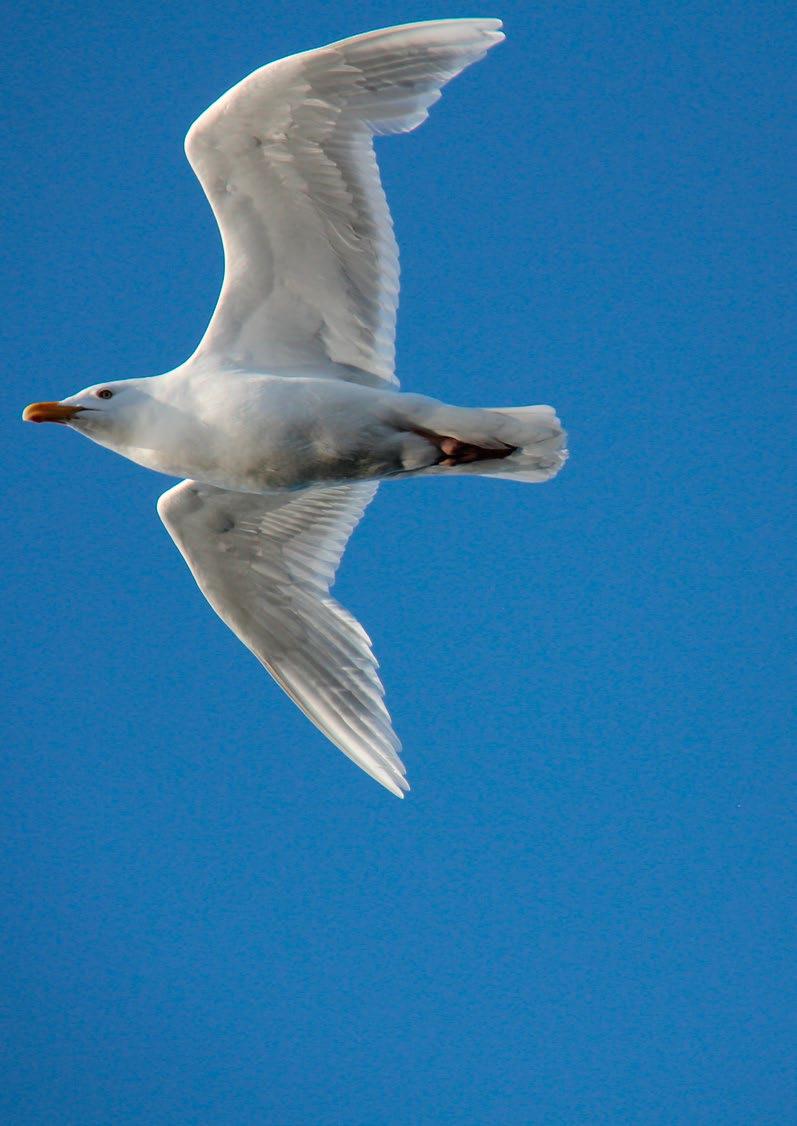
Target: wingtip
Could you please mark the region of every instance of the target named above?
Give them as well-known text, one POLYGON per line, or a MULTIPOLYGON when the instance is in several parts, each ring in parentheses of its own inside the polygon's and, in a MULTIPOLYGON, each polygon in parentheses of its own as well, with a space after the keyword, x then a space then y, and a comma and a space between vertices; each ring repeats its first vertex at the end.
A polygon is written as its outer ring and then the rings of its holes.
POLYGON ((378 777, 374 775, 375 779, 385 788, 398 798, 403 800, 406 794, 410 791, 411 787, 405 777, 389 778, 378 777))
POLYGON ((492 43, 497 43, 503 41, 506 37, 503 28, 503 21, 498 18, 479 18, 464 22, 469 22, 483 34, 490 38, 492 43))

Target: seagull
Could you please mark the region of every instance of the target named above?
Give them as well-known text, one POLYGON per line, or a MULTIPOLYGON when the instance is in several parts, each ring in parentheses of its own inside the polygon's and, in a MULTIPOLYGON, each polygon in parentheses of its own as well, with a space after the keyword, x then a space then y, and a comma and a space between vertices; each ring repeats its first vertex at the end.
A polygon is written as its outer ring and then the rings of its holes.
POLYGON ((217 219, 225 255, 221 293, 206 332, 189 360, 166 374, 96 384, 57 402, 33 402, 23 413, 24 421, 61 423, 142 466, 183 480, 159 497, 158 512, 209 604, 320 731, 368 774, 399 798, 409 789, 369 637, 359 623, 329 594, 344 547, 382 480, 422 476, 486 476, 539 483, 554 477, 566 460, 565 434, 552 406, 469 409, 399 390, 393 366, 398 285, 398 251, 372 143, 376 135, 409 132, 422 124, 445 84, 505 38, 496 19, 457 19, 415 23, 374 31, 270 63, 244 78, 199 116, 187 134, 184 150, 217 219))

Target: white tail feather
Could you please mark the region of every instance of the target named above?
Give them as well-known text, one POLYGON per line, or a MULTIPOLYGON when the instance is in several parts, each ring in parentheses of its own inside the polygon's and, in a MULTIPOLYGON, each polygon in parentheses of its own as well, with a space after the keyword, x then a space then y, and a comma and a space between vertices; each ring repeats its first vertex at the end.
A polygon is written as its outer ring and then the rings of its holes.
POLYGON ((490 408, 491 413, 499 413, 509 418, 516 426, 517 441, 510 439, 512 445, 518 445, 518 450, 507 458, 483 463, 480 469, 480 475, 512 479, 519 482, 543 482, 555 476, 567 461, 566 434, 553 408, 545 405, 508 408, 490 408))
POLYGON ((541 483, 555 476, 567 460, 566 434, 553 408, 546 405, 478 409, 454 408, 441 405, 425 423, 437 433, 450 435, 466 442, 489 449, 495 449, 505 445, 517 447, 508 457, 493 457, 452 466, 436 465, 423 470, 423 474, 446 475, 475 475, 509 479, 519 482, 541 483))

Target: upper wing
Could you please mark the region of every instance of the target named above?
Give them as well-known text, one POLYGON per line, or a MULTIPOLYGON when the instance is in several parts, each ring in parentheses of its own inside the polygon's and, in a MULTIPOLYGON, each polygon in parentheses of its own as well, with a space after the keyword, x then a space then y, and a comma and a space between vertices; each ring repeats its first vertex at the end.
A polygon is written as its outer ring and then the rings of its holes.
POLYGON ((349 757, 398 797, 409 788, 398 753, 400 746, 383 703, 383 691, 368 636, 356 620, 328 594, 347 540, 379 486, 367 483, 266 496, 231 492, 187 480, 160 496, 157 510, 212 607, 316 726, 349 757))
POLYGON ((256 71, 226 93, 196 120, 186 138, 186 154, 212 206, 223 240, 226 272, 216 310, 193 359, 254 370, 324 368, 356 381, 364 372, 393 383, 394 339, 398 286, 398 251, 372 145, 372 135, 410 131, 424 121, 442 86, 503 38, 498 19, 462 19, 413 24, 376 31, 277 61, 256 71))

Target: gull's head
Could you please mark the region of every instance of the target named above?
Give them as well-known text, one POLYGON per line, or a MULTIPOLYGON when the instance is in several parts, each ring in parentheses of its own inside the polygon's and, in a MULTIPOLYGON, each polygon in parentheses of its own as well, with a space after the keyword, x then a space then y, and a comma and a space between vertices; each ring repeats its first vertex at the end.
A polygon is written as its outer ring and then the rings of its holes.
POLYGON ((133 386, 137 381, 120 381, 95 385, 62 400, 32 403, 25 408, 22 415, 23 421, 36 422, 52 422, 72 425, 79 429, 112 428, 122 422, 131 405, 138 397, 133 386))
POLYGON ((185 476, 184 467, 193 463, 186 459, 186 448, 197 444, 197 423, 191 411, 186 411, 181 380, 175 379, 176 371, 163 376, 136 378, 96 384, 59 401, 35 402, 26 407, 21 418, 28 422, 54 422, 77 431, 93 441, 140 464, 159 471, 185 476))
POLYGON ((112 448, 120 449, 134 440, 153 400, 147 385, 152 381, 142 378, 96 384, 60 401, 35 402, 27 406, 22 415, 23 421, 60 423, 83 433, 95 441, 112 448))

